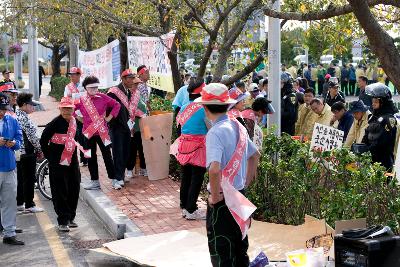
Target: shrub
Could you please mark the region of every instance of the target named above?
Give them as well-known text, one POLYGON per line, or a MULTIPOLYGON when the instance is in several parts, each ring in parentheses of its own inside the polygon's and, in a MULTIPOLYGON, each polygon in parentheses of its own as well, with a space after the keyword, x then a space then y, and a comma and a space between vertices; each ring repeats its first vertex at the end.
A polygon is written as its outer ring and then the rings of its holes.
POLYGON ((51 90, 49 94, 51 96, 55 98, 56 98, 57 101, 60 101, 64 94, 65 86, 70 82, 69 78, 62 76, 58 76, 56 77, 52 77, 50 82, 51 84, 51 90))
POLYGON ((309 151, 309 144, 293 140, 287 135, 283 135, 280 139, 271 133, 265 135, 258 175, 255 181, 247 190, 247 196, 258 208, 255 214, 256 218, 276 223, 297 225, 303 223, 305 214, 309 214, 319 218, 325 218, 329 224, 333 226, 336 220, 350 219, 366 217, 369 225, 378 224, 389 225, 398 234, 400 227, 400 188, 395 181, 385 176, 385 169, 377 163, 373 164, 369 153, 361 155, 355 155, 346 149, 341 149, 330 152, 315 153, 312 155, 309 151))

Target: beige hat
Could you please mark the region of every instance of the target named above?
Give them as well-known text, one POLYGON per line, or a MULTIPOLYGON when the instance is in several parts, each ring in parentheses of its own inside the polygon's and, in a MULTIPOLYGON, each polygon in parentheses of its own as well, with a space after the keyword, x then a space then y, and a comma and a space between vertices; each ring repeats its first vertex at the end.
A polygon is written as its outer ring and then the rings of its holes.
POLYGON ((228 89, 226 85, 219 83, 210 83, 203 88, 201 93, 201 97, 198 98, 193 101, 197 103, 204 105, 224 105, 235 104, 237 101, 231 98, 230 98, 228 89))

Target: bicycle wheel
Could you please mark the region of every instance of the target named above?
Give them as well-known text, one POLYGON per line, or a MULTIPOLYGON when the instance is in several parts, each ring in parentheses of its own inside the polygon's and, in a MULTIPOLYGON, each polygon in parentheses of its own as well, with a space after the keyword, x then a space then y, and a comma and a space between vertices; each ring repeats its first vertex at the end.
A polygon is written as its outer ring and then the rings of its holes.
POLYGON ((38 169, 38 178, 37 180, 40 193, 47 199, 49 200, 53 199, 52 198, 50 185, 49 172, 48 162, 46 158, 40 165, 38 169))

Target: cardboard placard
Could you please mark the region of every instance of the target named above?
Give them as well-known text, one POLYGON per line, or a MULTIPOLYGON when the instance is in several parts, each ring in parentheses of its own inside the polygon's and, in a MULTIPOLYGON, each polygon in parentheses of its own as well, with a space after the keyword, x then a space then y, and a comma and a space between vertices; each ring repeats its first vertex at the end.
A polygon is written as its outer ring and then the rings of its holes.
POLYGON ((170 158, 169 154, 172 135, 173 113, 167 113, 163 114, 145 117, 140 120, 140 127, 141 131, 143 148, 149 180, 157 180, 167 178, 169 174, 169 164, 170 158))
POLYGON ((312 151, 318 150, 319 151, 330 151, 334 149, 341 148, 343 144, 344 138, 344 132, 335 128, 324 125, 317 123, 315 123, 313 131, 310 149, 312 151))

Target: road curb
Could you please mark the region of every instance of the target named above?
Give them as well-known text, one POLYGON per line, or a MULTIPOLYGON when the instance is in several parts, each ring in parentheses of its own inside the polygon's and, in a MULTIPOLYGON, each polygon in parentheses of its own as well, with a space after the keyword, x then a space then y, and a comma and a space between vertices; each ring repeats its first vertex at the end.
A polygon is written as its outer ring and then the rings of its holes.
POLYGON ((93 210, 103 223, 110 231, 115 238, 120 239, 137 236, 142 236, 143 234, 139 228, 124 214, 120 211, 114 203, 104 194, 102 190, 85 190, 83 186, 85 182, 90 181, 84 175, 82 178, 83 183, 80 184, 80 198, 86 202, 93 210))

